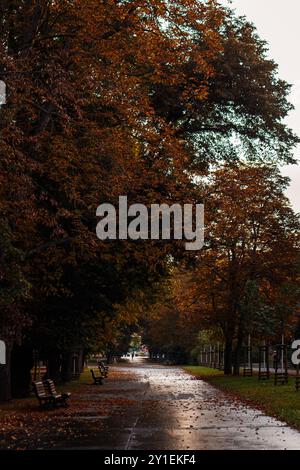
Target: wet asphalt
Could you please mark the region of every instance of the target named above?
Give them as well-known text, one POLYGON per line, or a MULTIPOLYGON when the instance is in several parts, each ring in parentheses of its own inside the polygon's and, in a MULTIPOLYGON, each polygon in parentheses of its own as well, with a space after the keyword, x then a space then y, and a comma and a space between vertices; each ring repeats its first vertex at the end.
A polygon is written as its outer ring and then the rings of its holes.
MULTIPOLYGON (((98 418, 101 423, 101 433, 95 434, 93 438, 84 439, 73 448, 80 449, 129 450, 269 450, 300 449, 300 433, 274 418, 268 417, 260 411, 249 407, 230 397, 201 380, 196 380, 180 368, 148 363, 141 359, 136 358, 126 364, 112 367, 116 372, 120 372, 122 379, 108 379, 102 390, 101 397, 114 403, 120 403, 113 413, 98 418)), ((85 421, 93 420, 97 424, 97 416, 93 416, 91 409, 91 416, 85 416, 85 421)))

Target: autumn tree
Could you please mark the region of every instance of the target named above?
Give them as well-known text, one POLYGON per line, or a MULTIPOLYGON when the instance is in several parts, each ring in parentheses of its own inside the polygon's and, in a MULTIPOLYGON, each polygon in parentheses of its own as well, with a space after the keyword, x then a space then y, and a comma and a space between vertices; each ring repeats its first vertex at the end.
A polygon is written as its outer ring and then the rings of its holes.
POLYGON ((187 296, 186 295, 189 291, 189 299, 192 303, 190 292, 191 284, 191 277, 189 273, 183 272, 178 268, 173 267, 169 271, 168 277, 160 284, 159 289, 153 292, 153 296, 147 310, 147 315, 142 319, 141 324, 143 331, 143 335, 142 342, 147 344, 151 356, 156 356, 163 357, 167 360, 177 363, 187 363, 191 358, 191 351, 196 344, 199 330, 199 319, 198 312, 188 307, 192 305, 186 305, 187 296))
POLYGON ((171 278, 162 291, 146 324, 144 340, 152 351, 180 360, 181 356, 187 358, 191 352, 197 354, 197 347, 217 342, 225 344, 225 373, 230 374, 234 365, 234 373, 239 374, 242 348, 248 335, 258 342, 280 340, 284 323, 287 340, 295 330, 299 300, 299 218, 293 211, 284 194, 288 182, 274 166, 228 165, 210 175, 210 180, 199 188, 201 195, 205 194, 205 245, 202 251, 188 256, 182 267, 171 271, 171 278))
POLYGON ((233 347, 235 351, 235 373, 239 371, 239 358, 245 336, 250 333, 255 337, 261 334, 270 335, 267 326, 276 325, 273 335, 277 334, 280 327, 280 305, 284 310, 285 320, 292 320, 299 300, 298 278, 299 274, 299 218, 293 211, 284 193, 289 180, 281 176, 279 171, 273 166, 226 165, 222 169, 215 171, 206 189, 206 246, 197 256, 196 265, 192 272, 192 281, 184 305, 199 311, 199 323, 205 328, 219 327, 223 332, 225 344, 225 373, 231 373, 233 347))
MULTIPOLYGON (((13 242, 21 249, 24 273, 32 285, 32 299, 27 307, 35 321, 28 339, 46 351, 50 359, 92 340, 89 333, 93 317, 99 332, 109 317, 114 318, 112 304, 125 298, 135 287, 134 283, 148 285, 151 277, 147 271, 149 264, 162 270, 161 251, 152 247, 145 258, 145 248, 119 247, 116 253, 112 245, 97 244, 95 236, 95 209, 101 201, 115 202, 120 194, 128 194, 132 199, 171 198, 173 192, 178 197, 189 184, 187 176, 182 172, 182 158, 186 153, 183 143, 171 133, 171 129, 153 110, 150 97, 152 84, 167 82, 183 61, 187 47, 192 54, 194 48, 184 30, 189 23, 204 30, 209 20, 205 8, 194 2, 181 1, 167 11, 165 2, 73 2, 23 1, 25 2, 2 2, 0 71, 8 90, 8 105, 1 110, 1 210, 14 234, 13 242), (165 15, 174 33, 168 34, 160 24, 165 15), (178 152, 178 162, 173 162, 171 152, 174 146, 178 152), (190 7, 195 6, 193 16, 190 7)), ((176 80, 186 89, 188 82, 185 74, 178 74, 176 80)), ((204 77, 211 68, 201 59, 204 77)), ((211 54, 217 47, 216 41, 211 41, 211 54)), ((216 16, 222 15, 212 6, 216 16)))

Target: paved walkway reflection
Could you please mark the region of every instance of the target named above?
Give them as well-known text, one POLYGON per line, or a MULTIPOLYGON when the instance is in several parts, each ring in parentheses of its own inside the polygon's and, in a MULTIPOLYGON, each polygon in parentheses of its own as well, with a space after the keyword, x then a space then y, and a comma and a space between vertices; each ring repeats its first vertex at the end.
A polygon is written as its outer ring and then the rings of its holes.
POLYGON ((125 398, 130 401, 131 406, 126 407, 118 414, 107 417, 100 439, 85 444, 84 448, 112 449, 178 450, 247 449, 300 449, 300 434, 283 423, 229 398, 203 381, 195 380, 179 368, 152 364, 137 358, 123 365, 118 365, 113 368, 122 371, 127 378, 123 380, 111 380, 103 389, 102 397, 125 398))

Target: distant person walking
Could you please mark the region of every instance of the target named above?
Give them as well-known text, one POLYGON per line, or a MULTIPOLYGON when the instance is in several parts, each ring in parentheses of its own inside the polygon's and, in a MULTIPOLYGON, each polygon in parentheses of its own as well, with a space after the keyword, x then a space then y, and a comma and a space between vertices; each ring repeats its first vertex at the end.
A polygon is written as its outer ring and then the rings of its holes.
POLYGON ((132 352, 131 355, 132 361, 134 358, 134 352, 132 352))

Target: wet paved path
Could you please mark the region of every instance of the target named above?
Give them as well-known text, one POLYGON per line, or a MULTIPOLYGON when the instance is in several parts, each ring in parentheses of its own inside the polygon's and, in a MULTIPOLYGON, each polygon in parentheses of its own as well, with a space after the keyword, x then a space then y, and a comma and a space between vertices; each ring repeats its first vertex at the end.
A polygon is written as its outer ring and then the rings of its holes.
POLYGON ((259 411, 240 404, 201 380, 196 380, 179 368, 146 363, 135 359, 131 364, 113 367, 125 375, 123 380, 111 380, 103 387, 101 396, 107 398, 129 400, 118 412, 102 419, 103 430, 100 437, 95 437, 93 441, 83 442, 77 448, 144 450, 177 450, 248 449, 300 449, 300 433, 277 420, 266 416, 259 411))

